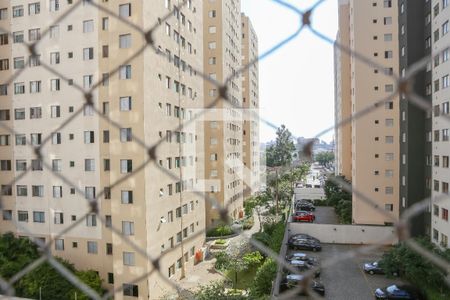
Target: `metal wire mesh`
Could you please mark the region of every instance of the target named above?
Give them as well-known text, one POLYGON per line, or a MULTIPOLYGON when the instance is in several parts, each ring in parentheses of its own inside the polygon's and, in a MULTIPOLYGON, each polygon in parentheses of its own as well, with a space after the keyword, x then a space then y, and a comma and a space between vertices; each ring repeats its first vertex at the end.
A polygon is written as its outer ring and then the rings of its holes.
MULTIPOLYGON (((210 105, 196 114, 191 120, 181 121, 173 131, 179 131, 197 120, 211 108, 224 101, 237 110, 243 109, 228 98, 228 85, 231 80, 262 60, 267 59, 276 54, 278 50, 299 37, 302 31, 308 30, 325 43, 331 44, 370 67, 384 68, 362 53, 356 53, 316 30, 313 21, 314 12, 325 0, 318 1, 310 9, 303 11, 291 4, 277 0, 273 0, 274 5, 283 6, 298 15, 299 21, 297 30, 292 34, 229 77, 223 82, 219 82, 204 74, 202 70, 193 70, 196 76, 215 85, 219 91, 218 96, 210 105)), ((90 214, 96 214, 102 224, 106 224, 107 220, 99 214, 99 202, 105 191, 103 191, 88 201, 89 209, 83 216, 45 243, 38 239, 32 239, 42 251, 42 256, 8 280, 0 277, 0 289, 8 295, 14 295, 13 285, 24 276, 45 262, 50 263, 55 269, 75 286, 93 299, 107 299, 122 291, 123 287, 118 287, 104 295, 99 295, 79 279, 54 258, 50 250, 57 239, 67 234, 77 226, 85 221, 90 214)), ((41 34, 41 39, 31 43, 22 43, 30 55, 30 59, 38 55, 36 50, 44 37, 49 35, 51 26, 57 24, 79 9, 83 4, 100 11, 139 33, 145 42, 141 48, 123 61, 122 65, 127 64, 146 51, 153 51, 170 61, 170 57, 158 49, 154 39, 154 33, 163 23, 185 8, 187 1, 180 1, 151 28, 146 29, 123 18, 103 5, 100 1, 83 1, 79 0, 61 13, 57 20, 48 26, 41 34)), ((426 57, 409 68, 404 76, 389 75, 396 84, 394 92, 355 113, 349 118, 332 127, 319 132, 316 137, 319 138, 338 127, 343 126, 357 119, 365 117, 376 110, 389 99, 393 99, 401 94, 405 94, 411 103, 424 110, 431 110, 430 102, 416 94, 411 87, 415 75, 424 68, 432 58, 426 57)), ((410 238, 408 224, 414 216, 428 209, 432 200, 428 198, 409 208, 395 224, 396 229, 395 234, 415 251, 443 269, 450 270, 450 264, 429 251, 410 238)), ((120 229, 113 226, 109 229, 135 251, 147 260, 153 268, 149 272, 136 277, 132 283, 138 283, 154 273, 158 274, 160 279, 172 287, 182 298, 186 295, 179 283, 169 279, 165 273, 161 272, 159 262, 166 253, 153 257, 122 233, 120 229)), ((81 115, 86 107, 90 108, 97 116, 110 124, 115 130, 120 130, 121 124, 102 113, 100 108, 95 106, 92 93, 103 83, 100 79, 87 90, 74 82, 71 87, 80 93, 83 106, 62 122, 56 131, 59 131, 76 121, 77 116, 81 115)), ((156 163, 156 150, 167 137, 163 136, 156 144, 148 145, 138 136, 132 135, 132 142, 146 150, 148 156, 143 163, 111 184, 111 190, 126 180, 136 175, 152 163, 158 169, 175 180, 181 180, 180 176, 175 175, 156 163)), ((53 137, 49 135, 42 139, 41 145, 34 147, 29 139, 26 144, 32 149, 35 159, 42 160, 44 169, 49 170, 56 178, 73 187, 81 194, 85 193, 62 172, 54 172, 52 166, 44 159, 46 156, 43 150, 53 137)), ((299 273, 296 269, 286 263, 285 259, 261 243, 244 234, 239 233, 255 247, 269 257, 273 258, 279 265, 293 273, 299 273)), ((346 190, 356 195, 363 201, 387 217, 393 218, 379 207, 375 201, 361 191, 356 190, 343 180, 333 179, 346 190)), ((382 247, 383 243, 359 248, 322 263, 322 268, 327 268, 344 258, 353 257, 359 253, 382 247)), ((309 289, 308 281, 312 278, 315 269, 305 274, 304 282, 297 288, 279 295, 278 299, 291 299, 302 289, 309 289)), ((1 83, 10 86, 17 77, 27 71, 29 64, 25 63, 25 68, 16 70, 9 78, 3 79, 1 83)), ((51 65, 41 62, 41 66, 64 81, 69 82, 69 77, 55 69, 51 65)), ((228 216, 228 206, 220 207, 221 222, 230 223, 228 216)), ((19 181, 31 171, 31 166, 7 184, 11 186, 19 181)), ((207 202, 219 206, 215 201, 200 191, 193 191, 207 202)), ((18 133, 14 129, 0 122, 0 128, 13 136, 18 133)), ((23 232, 33 236, 26 227, 13 219, 14 225, 23 232)), ((278 127, 270 121, 261 118, 261 122, 275 129, 278 127)), ((204 229, 187 238, 192 239, 205 234, 204 229)), ((14 33, 0 28, 1 33, 7 33, 12 40, 14 33)), ((109 77, 119 72, 119 66, 109 72, 109 77)), ((304 149, 304 153, 311 153, 311 144, 304 149)), ((0 196, 0 207, 3 211, 4 197, 0 196)), ((442 201, 448 197, 443 196, 433 201, 442 201)), ((312 297, 318 298, 314 293, 309 293, 312 297)))

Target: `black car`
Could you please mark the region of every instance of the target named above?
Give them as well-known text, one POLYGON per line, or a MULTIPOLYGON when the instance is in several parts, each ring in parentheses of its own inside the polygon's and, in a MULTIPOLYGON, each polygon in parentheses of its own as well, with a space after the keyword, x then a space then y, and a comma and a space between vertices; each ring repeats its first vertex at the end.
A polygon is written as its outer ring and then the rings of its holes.
POLYGON ((424 296, 423 296, 419 290, 413 287, 406 285, 399 286, 393 285, 383 288, 377 288, 375 291, 375 299, 398 299, 419 300, 425 300, 424 296))
MULTIPOLYGON (((281 293, 287 290, 297 287, 300 281, 301 282, 304 278, 304 276, 296 274, 290 274, 283 278, 281 282, 280 287, 280 293, 281 293)), ((324 285, 320 282, 315 280, 312 280, 310 286, 312 290, 322 296, 326 295, 325 294, 325 289, 324 285)), ((306 291, 302 290, 304 291, 299 292, 299 295, 306 295, 306 291)))
POLYGON ((305 261, 309 264, 314 265, 314 266, 318 264, 318 260, 314 257, 311 257, 304 253, 300 252, 295 252, 285 256, 287 261, 298 260, 305 261))
MULTIPOLYGON (((383 268, 378 264, 380 263, 376 261, 374 262, 365 263, 363 266, 363 270, 367 273, 371 274, 371 275, 375 274, 379 274, 383 275, 386 273, 383 268)), ((391 275, 396 276, 398 276, 399 272, 398 271, 394 271, 391 275)))
POLYGON ((309 240, 313 241, 317 243, 320 243, 320 240, 311 236, 307 234, 296 234, 289 237, 289 242, 300 239, 301 240, 309 240))
POLYGON ((300 239, 293 239, 288 242, 289 249, 302 250, 321 251, 321 247, 320 243, 316 242, 312 240, 300 239))
POLYGON ((298 202, 295 207, 296 211, 315 211, 315 206, 312 204, 308 202, 298 202))

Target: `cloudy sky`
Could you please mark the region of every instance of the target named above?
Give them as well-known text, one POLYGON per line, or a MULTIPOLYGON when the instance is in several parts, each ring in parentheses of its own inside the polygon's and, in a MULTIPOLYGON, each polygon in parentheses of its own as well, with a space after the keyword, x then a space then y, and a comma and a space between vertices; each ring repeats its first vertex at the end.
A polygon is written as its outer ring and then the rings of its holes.
MULTIPOLYGON (((293 40, 260 62, 260 113, 263 118, 277 125, 285 124, 295 136, 311 137, 334 124, 334 79, 333 46, 317 38, 308 30, 304 30, 293 40)), ((300 21, 298 15, 274 0, 241 0, 243 12, 250 17, 259 39, 259 47, 260 55, 291 35, 298 29, 300 21)), ((337 0, 325 0, 314 12, 312 19, 312 24, 316 29, 334 40, 337 32, 337 0)), ((261 141, 265 142, 275 138, 275 130, 262 124, 261 129, 261 141)), ((302 0, 287 0, 284 2, 303 10, 313 5, 316 1, 302 0)), ((321 138, 330 142, 333 137, 333 131, 321 138)))

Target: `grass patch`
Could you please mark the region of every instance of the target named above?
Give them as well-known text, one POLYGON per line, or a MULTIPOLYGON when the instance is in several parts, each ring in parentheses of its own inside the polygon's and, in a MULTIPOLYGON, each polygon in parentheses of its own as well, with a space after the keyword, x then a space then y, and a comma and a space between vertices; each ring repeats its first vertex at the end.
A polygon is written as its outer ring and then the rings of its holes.
MULTIPOLYGON (((237 272, 237 283, 234 287, 238 289, 244 290, 248 289, 251 285, 255 277, 257 270, 260 266, 261 265, 255 265, 257 266, 252 266, 247 269, 247 270, 239 272, 237 272)), ((225 273, 226 277, 229 278, 234 284, 236 279, 234 270, 227 270, 225 273)))

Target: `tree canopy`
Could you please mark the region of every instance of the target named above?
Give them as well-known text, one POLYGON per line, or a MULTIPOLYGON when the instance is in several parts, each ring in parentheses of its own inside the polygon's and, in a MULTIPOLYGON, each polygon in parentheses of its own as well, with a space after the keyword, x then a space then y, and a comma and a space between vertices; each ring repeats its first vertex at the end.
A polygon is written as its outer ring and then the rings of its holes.
POLYGON ((266 162, 267 166, 271 167, 280 166, 286 166, 291 164, 292 160, 292 154, 295 150, 295 146, 293 141, 293 137, 291 133, 285 126, 286 125, 281 125, 277 130, 276 134, 277 136, 275 144, 270 146, 266 150, 266 162))
POLYGON ((315 155, 315 161, 319 163, 321 165, 325 167, 330 167, 332 162, 334 161, 334 153, 330 151, 326 151, 328 152, 321 152, 315 155))

